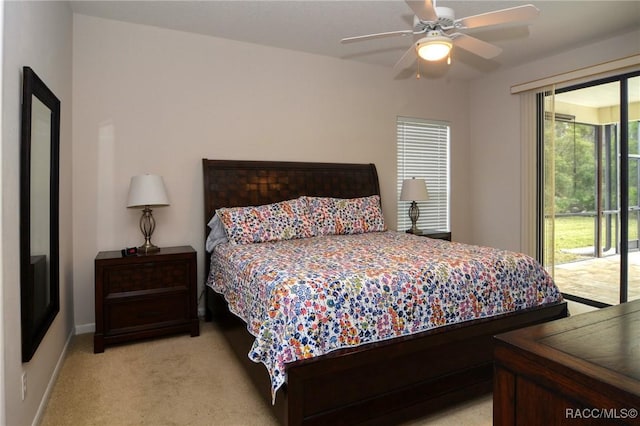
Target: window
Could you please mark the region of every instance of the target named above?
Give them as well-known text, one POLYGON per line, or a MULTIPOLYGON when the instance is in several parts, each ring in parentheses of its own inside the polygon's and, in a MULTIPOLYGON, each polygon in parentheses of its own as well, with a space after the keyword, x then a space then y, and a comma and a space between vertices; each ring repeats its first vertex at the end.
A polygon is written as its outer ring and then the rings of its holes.
MULTIPOLYGON (((432 229, 450 231, 449 198, 450 187, 449 168, 449 154, 450 126, 448 122, 426 120, 417 118, 397 117, 397 200, 399 197, 403 180, 415 177, 425 179, 429 195, 429 201, 418 202, 420 214, 417 224, 421 230, 432 229)), ((408 210, 411 203, 406 201, 398 201, 397 214, 397 230, 405 230, 411 228, 411 222, 408 215, 408 210)))

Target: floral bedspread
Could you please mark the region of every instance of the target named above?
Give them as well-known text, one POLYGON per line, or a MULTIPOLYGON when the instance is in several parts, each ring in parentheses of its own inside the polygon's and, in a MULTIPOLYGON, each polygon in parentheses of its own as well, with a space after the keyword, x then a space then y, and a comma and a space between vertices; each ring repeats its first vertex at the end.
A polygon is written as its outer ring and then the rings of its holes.
POLYGON ((301 239, 242 245, 220 244, 214 250, 208 284, 227 299, 231 311, 246 321, 248 329, 256 338, 249 355, 253 361, 264 363, 271 377, 273 397, 285 380, 285 364, 297 360, 325 354, 333 350, 406 335, 445 325, 491 316, 561 300, 561 294, 552 279, 535 260, 523 254, 490 248, 431 239, 393 231, 353 235, 325 236, 301 239))

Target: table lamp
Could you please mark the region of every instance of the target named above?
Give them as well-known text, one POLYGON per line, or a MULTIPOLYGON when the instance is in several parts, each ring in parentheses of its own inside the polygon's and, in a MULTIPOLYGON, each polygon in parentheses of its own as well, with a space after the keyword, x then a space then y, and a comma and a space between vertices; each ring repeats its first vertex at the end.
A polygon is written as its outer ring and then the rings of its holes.
POLYGON ((419 217, 419 209, 416 201, 427 201, 429 197, 425 180, 412 178, 403 180, 400 198, 401 201, 412 201, 409 211, 409 216, 413 225, 407 232, 418 235, 422 234, 422 232, 417 226, 417 221, 419 217))
POLYGON ((152 211, 151 207, 168 206, 169 202, 162 176, 145 174, 132 177, 129 190, 127 208, 143 208, 142 215, 139 223, 140 229, 143 234, 146 242, 138 248, 139 252, 143 254, 158 252, 160 248, 152 244, 150 240, 155 228, 155 220, 152 215, 152 211))

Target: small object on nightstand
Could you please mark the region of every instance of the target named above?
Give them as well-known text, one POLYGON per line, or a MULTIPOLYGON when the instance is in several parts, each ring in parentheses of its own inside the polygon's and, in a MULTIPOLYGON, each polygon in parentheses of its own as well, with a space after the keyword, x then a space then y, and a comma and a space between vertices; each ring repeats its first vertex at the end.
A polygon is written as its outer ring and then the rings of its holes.
POLYGON ((162 248, 161 252, 139 256, 122 256, 121 250, 100 252, 95 259, 95 316, 94 353, 103 352, 106 345, 189 331, 192 336, 199 336, 199 320, 197 314, 197 255, 195 250, 189 246, 162 248))
POLYGON ((138 253, 138 248, 136 247, 129 247, 121 250, 122 257, 132 256, 136 256, 138 253))

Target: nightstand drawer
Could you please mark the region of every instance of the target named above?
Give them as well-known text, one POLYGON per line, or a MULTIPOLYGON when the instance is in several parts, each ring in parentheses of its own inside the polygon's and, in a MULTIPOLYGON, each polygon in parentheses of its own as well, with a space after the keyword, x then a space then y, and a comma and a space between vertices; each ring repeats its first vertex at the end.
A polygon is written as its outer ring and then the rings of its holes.
POLYGON ((153 261, 135 264, 119 265, 103 269, 103 290, 105 296, 115 293, 125 293, 134 291, 158 289, 180 286, 186 287, 189 283, 184 279, 189 275, 189 260, 178 260, 174 261, 155 262, 153 261))
POLYGON ((130 297, 107 303, 105 307, 105 320, 110 334, 117 334, 119 331, 149 325, 156 327, 160 326, 164 323, 179 322, 184 322, 188 320, 189 308, 187 301, 187 291, 183 292, 173 292, 155 296, 151 298, 147 297, 143 298, 130 297))

